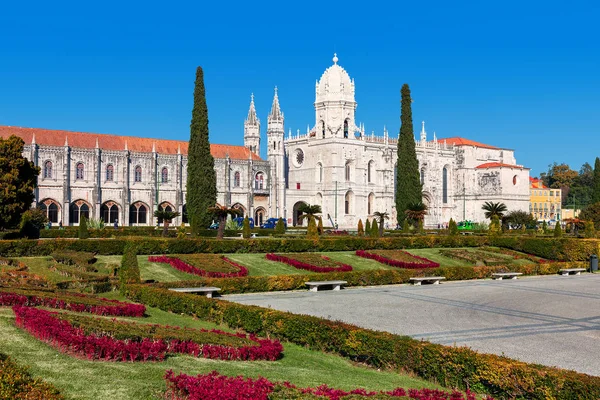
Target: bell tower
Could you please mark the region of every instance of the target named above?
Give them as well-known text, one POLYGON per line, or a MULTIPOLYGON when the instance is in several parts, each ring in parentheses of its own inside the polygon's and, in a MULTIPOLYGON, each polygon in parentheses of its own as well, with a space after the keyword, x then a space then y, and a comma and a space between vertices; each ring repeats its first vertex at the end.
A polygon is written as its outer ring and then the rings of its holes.
POLYGON ((244 146, 248 148, 253 154, 259 155, 260 151, 260 121, 257 116, 254 103, 254 96, 255 95, 251 94, 251 101, 249 110, 247 118, 244 123, 244 146))
POLYGON ((268 117, 267 134, 268 159, 271 170, 270 201, 270 217, 287 217, 284 215, 285 207, 285 176, 284 169, 285 163, 284 156, 285 152, 284 147, 284 114, 281 110, 279 102, 277 86, 275 90, 271 111, 268 117))

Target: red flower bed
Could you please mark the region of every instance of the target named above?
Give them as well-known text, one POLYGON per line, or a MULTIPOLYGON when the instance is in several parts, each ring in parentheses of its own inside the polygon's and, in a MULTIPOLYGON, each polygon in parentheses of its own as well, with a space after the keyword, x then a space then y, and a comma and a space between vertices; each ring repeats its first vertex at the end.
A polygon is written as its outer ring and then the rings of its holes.
MULTIPOLYGON (((291 258, 285 256, 272 253, 268 253, 265 257, 269 260, 274 261, 281 262, 292 266, 296 268, 310 271, 315 272, 345 272, 352 271, 352 267, 346 264, 335 262, 333 262, 336 266, 319 266, 291 258)), ((322 261, 331 262, 328 258, 322 257, 322 261)))
POLYGON ((439 268, 440 264, 428 259, 414 255, 404 251, 398 250, 393 251, 400 257, 407 259, 408 260, 401 260, 387 257, 381 254, 377 254, 373 252, 369 252, 362 250, 357 250, 355 254, 360 257, 376 260, 381 263, 400 268, 411 269, 439 268))
POLYGON ((146 311, 146 307, 141 304, 128 303, 74 293, 49 292, 35 291, 28 291, 16 289, 0 289, 0 306, 40 306, 79 312, 86 312, 99 315, 120 316, 142 317, 146 311))
POLYGON ((223 278, 247 276, 248 272, 247 268, 239 264, 238 264, 224 256, 220 256, 220 260, 237 268, 238 272, 226 272, 210 271, 204 270, 189 264, 176 257, 169 257, 164 255, 162 256, 150 256, 147 261, 153 262, 170 264, 174 268, 183 272, 200 276, 214 278, 223 278))
MULTIPOLYGON (((353 399, 357 396, 370 397, 378 395, 386 395, 390 397, 402 397, 419 400, 475 400, 476 396, 472 392, 463 393, 455 391, 451 393, 439 390, 425 389, 410 389, 406 390, 401 388, 385 392, 372 392, 361 389, 356 389, 349 391, 330 388, 326 385, 322 385, 316 388, 299 388, 287 382, 281 383, 274 383, 264 378, 253 379, 240 376, 234 377, 224 376, 215 371, 205 375, 191 376, 183 374, 175 375, 172 370, 168 370, 165 376, 168 388, 166 398, 173 400, 199 400, 203 399, 220 400, 235 400, 239 399, 268 400, 271 393, 277 393, 277 398, 287 398, 280 395, 285 394, 290 398, 301 399, 303 394, 322 396, 331 400, 339 400, 346 396, 354 395, 353 399)), ((489 396, 487 400, 494 400, 489 396)))
MULTIPOLYGON (((16 317, 15 322, 17 326, 30 332, 33 336, 54 346, 65 352, 79 355, 89 359, 120 361, 136 361, 163 360, 167 353, 180 353, 214 359, 229 360, 275 360, 281 357, 283 348, 280 342, 257 338, 251 335, 247 339, 257 344, 234 347, 221 344, 209 344, 176 338, 161 338, 160 334, 154 335, 150 334, 146 337, 139 337, 139 330, 158 330, 160 327, 150 325, 110 321, 122 332, 86 333, 86 327, 81 326, 75 327, 68 319, 68 315, 61 316, 56 313, 29 307, 13 306, 16 317), (112 336, 117 336, 126 339, 117 339, 112 336)), ((237 335, 215 330, 211 331, 197 330, 202 333, 230 338, 232 342, 241 337, 246 338, 243 334, 237 335)), ((100 325, 106 320, 97 320, 100 325)))

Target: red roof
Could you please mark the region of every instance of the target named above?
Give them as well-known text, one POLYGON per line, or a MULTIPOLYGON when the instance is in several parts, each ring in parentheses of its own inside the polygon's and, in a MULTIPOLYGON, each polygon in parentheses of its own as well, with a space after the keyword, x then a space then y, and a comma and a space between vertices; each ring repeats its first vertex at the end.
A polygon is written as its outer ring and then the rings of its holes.
POLYGON ((481 143, 471 140, 459 137, 450 137, 452 138, 438 139, 438 142, 456 146, 470 146, 483 148, 494 149, 500 149, 497 147, 481 143))
POLYGON ((544 185, 542 179, 530 177, 530 185, 532 188, 543 189, 548 189, 548 187, 544 185))
POLYGON ((523 166, 519 165, 513 165, 495 162, 491 162, 489 163, 485 163, 477 166, 476 169, 493 168, 500 168, 504 167, 509 168, 514 168, 523 169, 523 166))
MULTIPOLYGON (((136 152, 151 152, 154 147, 159 154, 177 154, 179 150, 185 156, 188 152, 188 141, 181 141, 125 136, 55 130, 6 126, 0 126, 0 137, 6 138, 10 136, 15 135, 22 138, 26 144, 30 144, 35 134, 35 142, 40 145, 55 146, 64 146, 66 141, 70 147, 92 149, 96 147, 96 141, 100 149, 123 151, 127 145, 128 150, 136 152)), ((218 144, 211 144, 211 154, 216 158, 225 158, 228 154, 231 159, 248 160, 250 156, 253 160, 262 160, 259 156, 251 152, 248 148, 241 146, 218 144)))

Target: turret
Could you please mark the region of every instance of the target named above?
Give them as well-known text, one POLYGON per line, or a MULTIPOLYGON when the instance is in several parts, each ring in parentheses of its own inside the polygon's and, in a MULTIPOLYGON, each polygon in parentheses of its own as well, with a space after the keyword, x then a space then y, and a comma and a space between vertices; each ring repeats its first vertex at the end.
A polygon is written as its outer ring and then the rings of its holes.
POLYGON ((254 97, 251 93, 251 101, 249 110, 247 118, 244 123, 244 145, 253 153, 259 156, 260 150, 260 121, 257 116, 254 103, 254 97))
POLYGON ((270 207, 269 214, 273 217, 285 217, 285 176, 284 165, 285 167, 284 156, 285 152, 284 147, 284 115, 280 107, 278 96, 277 88, 276 86, 271 110, 268 117, 267 134, 268 158, 271 169, 271 177, 272 183, 270 186, 270 207))

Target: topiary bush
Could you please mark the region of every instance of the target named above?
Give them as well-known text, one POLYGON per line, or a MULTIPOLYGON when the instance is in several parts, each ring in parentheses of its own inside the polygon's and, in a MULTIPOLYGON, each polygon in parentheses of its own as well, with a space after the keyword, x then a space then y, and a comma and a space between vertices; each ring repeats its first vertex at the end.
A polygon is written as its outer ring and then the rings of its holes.
POLYGON ((246 216, 243 221, 242 233, 242 237, 245 239, 249 239, 251 235, 251 231, 249 218, 246 216))
POLYGON ((364 235, 364 226, 363 228, 362 218, 361 220, 360 218, 358 222, 357 233, 359 237, 363 237, 364 235))
POLYGON ((135 245, 128 244, 125 249, 122 258, 121 265, 118 271, 119 285, 120 292, 123 293, 127 284, 132 284, 141 283, 140 271, 137 258, 137 253, 135 245))
POLYGON ((79 226, 78 231, 78 238, 81 239, 88 239, 90 236, 87 227, 87 219, 85 215, 82 215, 81 217, 79 226))
POLYGON ((453 236, 459 235, 458 234, 459 232, 458 227, 456 222, 451 218, 448 225, 449 234, 453 236))
POLYGON ((285 223, 283 219, 283 218, 280 217, 277 222, 275 228, 275 234, 280 235, 281 235, 285 234, 285 223))

